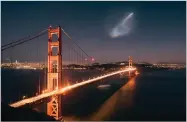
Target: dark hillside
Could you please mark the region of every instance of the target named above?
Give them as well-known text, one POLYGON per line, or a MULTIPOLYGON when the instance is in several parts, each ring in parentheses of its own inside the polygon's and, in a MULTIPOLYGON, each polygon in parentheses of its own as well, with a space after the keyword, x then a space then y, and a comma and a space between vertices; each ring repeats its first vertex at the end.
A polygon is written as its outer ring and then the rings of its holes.
POLYGON ((55 119, 54 118, 49 116, 44 113, 40 113, 36 111, 32 110, 28 108, 14 108, 2 103, 1 104, 2 110, 1 114, 2 112, 2 121, 55 121, 55 119))

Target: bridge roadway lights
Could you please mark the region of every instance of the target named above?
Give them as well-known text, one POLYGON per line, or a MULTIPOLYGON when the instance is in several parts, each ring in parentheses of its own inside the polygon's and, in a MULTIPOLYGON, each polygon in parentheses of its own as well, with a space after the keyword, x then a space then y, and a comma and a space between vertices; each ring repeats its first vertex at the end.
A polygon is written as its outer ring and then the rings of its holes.
POLYGON ((55 90, 51 91, 47 90, 47 92, 33 97, 24 99, 11 104, 9 105, 13 107, 18 107, 22 106, 26 104, 35 102, 41 99, 43 99, 51 96, 55 96, 57 94, 62 94, 71 89, 72 89, 85 85, 89 83, 95 82, 95 81, 103 79, 114 75, 118 74, 122 72, 128 72, 130 70, 136 70, 136 68, 128 68, 126 69, 125 69, 121 71, 120 70, 109 74, 110 75, 105 76, 101 76, 101 78, 97 78, 88 80, 83 83, 82 82, 75 84, 71 85, 70 87, 68 86, 69 87, 60 88, 59 90, 55 90))

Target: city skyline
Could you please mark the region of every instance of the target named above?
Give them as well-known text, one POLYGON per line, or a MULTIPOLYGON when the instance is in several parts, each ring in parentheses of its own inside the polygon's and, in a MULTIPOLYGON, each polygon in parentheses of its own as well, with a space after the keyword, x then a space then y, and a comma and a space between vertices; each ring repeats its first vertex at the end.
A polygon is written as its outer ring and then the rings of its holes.
MULTIPOLYGON (((14 40, 17 40, 21 38, 35 33, 42 29, 48 28, 50 24, 51 26, 61 25, 87 53, 95 58, 97 62, 101 63, 108 62, 124 61, 127 60, 129 55, 131 55, 135 61, 154 63, 161 62, 178 63, 182 63, 186 62, 186 6, 185 2, 129 2, 125 1, 121 2, 64 2, 2 2, 2 45, 9 43, 14 40), (128 15, 131 12, 133 12, 132 22, 128 33, 116 38, 112 38, 109 33, 115 25, 121 21, 121 19, 128 15)), ((20 50, 25 50, 17 54, 9 50, 3 53, 3 57, 6 59, 12 53, 14 59, 23 60, 28 58, 22 54, 30 50, 37 52, 33 50, 36 46, 42 52, 40 52, 41 57, 37 57, 38 60, 43 60, 44 57, 47 57, 47 34, 39 39, 38 40, 40 44, 36 45, 36 42, 29 42, 25 48, 22 46, 20 50)))

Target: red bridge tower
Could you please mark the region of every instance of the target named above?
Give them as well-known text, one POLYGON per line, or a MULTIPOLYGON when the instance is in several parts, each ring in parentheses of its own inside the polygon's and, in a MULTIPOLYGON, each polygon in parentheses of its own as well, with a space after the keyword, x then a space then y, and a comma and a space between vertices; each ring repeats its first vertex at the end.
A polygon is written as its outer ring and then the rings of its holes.
MULTIPOLYGON (((48 91, 52 91, 61 87, 62 81, 62 46, 61 32, 61 28, 60 26, 54 29, 50 26, 48 30, 48 68, 47 89, 48 91), (58 40, 52 40, 52 37, 53 35, 58 37, 58 40), (53 48, 57 48, 57 54, 54 54, 53 48)), ((50 100, 47 104, 47 114, 54 117, 55 119, 59 119, 61 116, 61 96, 59 95, 53 95, 50 100)))
POLYGON ((129 56, 129 68, 132 68, 132 58, 133 57, 129 56))

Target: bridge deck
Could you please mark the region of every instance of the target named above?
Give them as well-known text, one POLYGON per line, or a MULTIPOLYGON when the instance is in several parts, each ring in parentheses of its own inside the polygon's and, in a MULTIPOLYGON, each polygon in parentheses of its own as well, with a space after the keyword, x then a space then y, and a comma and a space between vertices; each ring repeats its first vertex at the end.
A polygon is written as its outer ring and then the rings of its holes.
POLYGON ((20 101, 16 102, 12 104, 10 104, 10 106, 15 107, 19 107, 29 103, 32 103, 41 99, 55 95, 64 93, 64 92, 69 90, 75 88, 82 86, 89 83, 103 79, 107 77, 108 77, 118 74, 130 71, 133 71, 137 69, 135 68, 127 68, 122 70, 116 71, 108 74, 102 75, 104 76, 99 76, 95 78, 91 79, 78 83, 72 85, 59 89, 49 92, 40 94, 40 95, 35 96, 30 98, 24 99, 20 101))

